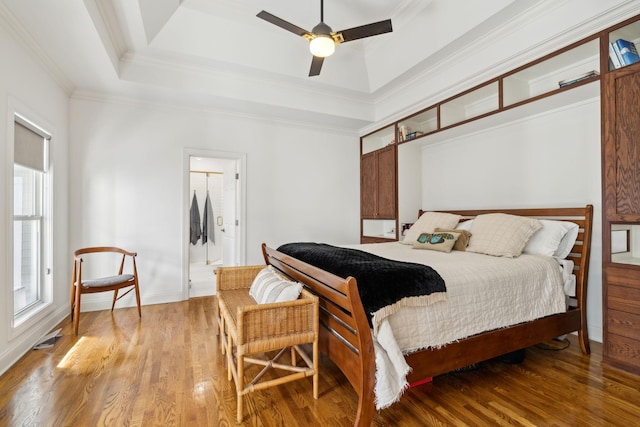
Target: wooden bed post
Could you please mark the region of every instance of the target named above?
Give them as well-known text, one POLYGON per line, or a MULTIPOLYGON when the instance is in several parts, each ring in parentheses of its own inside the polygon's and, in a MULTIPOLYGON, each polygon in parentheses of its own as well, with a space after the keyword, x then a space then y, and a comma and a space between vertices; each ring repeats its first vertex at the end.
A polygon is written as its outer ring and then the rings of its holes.
POLYGON ((366 315, 363 308, 355 279, 350 278, 348 288, 348 299, 352 302, 353 314, 357 324, 357 331, 365 331, 365 333, 358 333, 360 344, 359 348, 361 353, 359 358, 361 374, 360 375, 361 380, 358 385, 359 389, 353 384, 359 398, 357 411, 354 426, 361 426, 366 427, 372 424, 375 414, 375 378, 376 372, 375 357, 375 353, 372 336, 369 332, 370 329, 366 315), (358 308, 360 308, 361 313, 357 314, 358 308))
POLYGON ((576 297, 580 311, 580 328, 578 332, 579 343, 583 354, 590 354, 590 349, 587 324, 587 293, 588 277, 590 256, 591 238, 593 215, 593 205, 587 205, 585 209, 584 218, 582 242, 583 247, 581 253, 578 275, 576 279, 576 297), (582 284, 580 287, 578 284, 582 284))

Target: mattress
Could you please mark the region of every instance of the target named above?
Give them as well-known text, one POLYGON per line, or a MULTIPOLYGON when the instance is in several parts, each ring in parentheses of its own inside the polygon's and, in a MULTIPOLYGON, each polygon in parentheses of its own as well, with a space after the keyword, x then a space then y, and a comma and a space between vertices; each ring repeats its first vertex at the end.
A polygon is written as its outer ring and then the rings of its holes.
POLYGON ((551 257, 524 254, 516 258, 506 258, 461 251, 453 251, 449 253, 418 249, 395 242, 349 246, 391 259, 426 264, 435 269, 444 279, 447 289, 446 301, 418 307, 409 306, 400 308, 397 312, 379 320, 373 327, 377 363, 376 406, 381 409, 396 401, 407 386, 405 378, 410 369, 401 355, 432 347, 439 347, 482 332, 509 326, 566 311, 564 283, 569 274, 564 275, 559 261, 551 257))

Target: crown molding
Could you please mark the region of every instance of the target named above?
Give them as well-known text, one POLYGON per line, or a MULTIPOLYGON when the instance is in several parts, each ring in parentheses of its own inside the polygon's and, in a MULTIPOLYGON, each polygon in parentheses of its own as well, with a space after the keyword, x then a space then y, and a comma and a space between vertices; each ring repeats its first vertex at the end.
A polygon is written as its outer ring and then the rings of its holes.
POLYGON ((84 4, 97 32, 100 40, 116 72, 119 73, 119 63, 120 59, 128 49, 123 34, 112 0, 84 0, 84 4))
POLYGON ((0 21, 5 29, 30 55, 51 77, 62 90, 68 95, 72 94, 75 89, 75 85, 71 82, 56 64, 38 44, 30 34, 25 29, 3 2, 0 2, 0 21))
POLYGON ((258 70, 236 64, 181 55, 156 51, 147 51, 151 54, 125 54, 121 61, 121 80, 149 85, 149 81, 141 81, 140 75, 151 73, 158 77, 154 84, 165 88, 188 89, 197 90, 199 94, 213 96, 224 96, 225 91, 234 90, 251 91, 251 97, 256 99, 256 103, 266 103, 281 104, 283 93, 288 93, 289 107, 337 116, 346 115, 350 118, 369 122, 373 120, 373 97, 367 93, 328 85, 270 72, 258 70), (182 86, 173 86, 175 82, 182 86), (175 76, 182 76, 179 80, 175 76))
POLYGON ((368 122, 364 120, 351 119, 327 114, 306 112, 289 108, 241 101, 236 99, 213 97, 205 97, 199 102, 172 94, 159 94, 155 89, 150 93, 139 91, 135 93, 118 93, 83 90, 73 93, 71 101, 83 101, 134 107, 140 109, 169 112, 186 112, 190 114, 214 114, 271 124, 278 124, 293 128, 305 129, 351 136, 357 136, 358 130, 368 122))

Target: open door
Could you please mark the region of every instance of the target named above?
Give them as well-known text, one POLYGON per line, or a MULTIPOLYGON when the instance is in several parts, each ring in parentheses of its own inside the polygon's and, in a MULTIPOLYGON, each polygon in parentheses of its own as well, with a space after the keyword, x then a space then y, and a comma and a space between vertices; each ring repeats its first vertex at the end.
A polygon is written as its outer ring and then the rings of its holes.
POLYGON ((185 149, 183 161, 185 172, 184 199, 185 208, 184 223, 183 272, 183 298, 197 297, 215 294, 215 269, 219 266, 234 266, 243 264, 245 255, 244 226, 245 210, 243 205, 245 188, 241 178, 246 162, 245 154, 189 149, 185 149), (207 228, 207 240, 202 236, 194 239, 191 233, 191 207, 197 206, 200 219, 200 228, 204 227, 204 218, 207 195, 209 196, 213 212, 207 216, 207 222, 213 229, 207 228))
POLYGON ((239 259, 236 244, 236 238, 238 234, 239 219, 237 214, 238 210, 238 190, 239 174, 237 162, 227 162, 224 169, 223 188, 223 196, 224 200, 223 213, 223 226, 222 230, 223 250, 224 255, 223 262, 223 266, 235 266, 239 265, 239 259))

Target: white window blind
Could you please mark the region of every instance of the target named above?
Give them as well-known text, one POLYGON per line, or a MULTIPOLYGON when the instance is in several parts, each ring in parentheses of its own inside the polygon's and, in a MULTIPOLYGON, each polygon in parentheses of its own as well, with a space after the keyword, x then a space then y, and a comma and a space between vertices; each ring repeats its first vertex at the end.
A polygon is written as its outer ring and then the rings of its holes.
POLYGON ((46 146, 46 140, 49 139, 48 135, 42 135, 15 120, 14 131, 14 162, 28 168, 39 171, 46 172, 47 161, 46 146))

